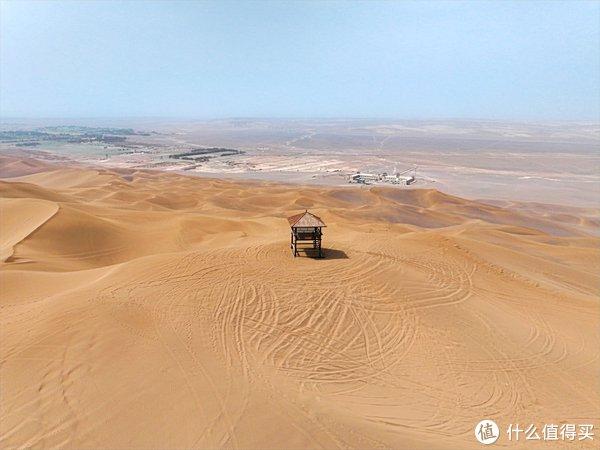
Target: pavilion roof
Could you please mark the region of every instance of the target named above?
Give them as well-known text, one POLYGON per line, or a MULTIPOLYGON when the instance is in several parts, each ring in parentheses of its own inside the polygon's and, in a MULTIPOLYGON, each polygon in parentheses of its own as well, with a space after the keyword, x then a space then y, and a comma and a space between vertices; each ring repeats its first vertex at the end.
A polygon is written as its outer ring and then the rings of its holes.
POLYGON ((289 223, 292 228, 301 227, 326 227, 323 221, 317 216, 311 213, 306 210, 305 212, 288 217, 287 219, 289 223))

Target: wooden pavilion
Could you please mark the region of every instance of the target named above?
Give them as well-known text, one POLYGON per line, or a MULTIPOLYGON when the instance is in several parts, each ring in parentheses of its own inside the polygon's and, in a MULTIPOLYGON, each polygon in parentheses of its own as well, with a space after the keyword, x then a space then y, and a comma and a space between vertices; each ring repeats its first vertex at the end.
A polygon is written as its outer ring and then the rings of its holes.
POLYGON ((321 245, 322 235, 322 228, 326 226, 320 218, 306 210, 304 212, 287 218, 291 228, 291 247, 294 257, 299 256, 299 249, 304 249, 306 253, 309 250, 315 250, 319 258, 323 257, 321 245))

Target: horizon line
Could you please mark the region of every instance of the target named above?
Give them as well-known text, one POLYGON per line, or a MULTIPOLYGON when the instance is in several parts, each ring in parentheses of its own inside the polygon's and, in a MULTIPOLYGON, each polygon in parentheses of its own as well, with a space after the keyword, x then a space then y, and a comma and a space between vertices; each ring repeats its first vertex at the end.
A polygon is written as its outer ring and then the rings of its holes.
POLYGON ((600 118, 576 118, 572 119, 558 118, 500 118, 478 117, 422 116, 418 117, 380 116, 269 116, 237 116, 233 115, 229 116, 147 116, 143 115, 103 116, 38 116, 0 115, 0 123, 15 120, 160 120, 183 121, 195 121, 204 122, 234 120, 246 120, 287 121, 309 120, 322 121, 330 120, 341 121, 430 121, 465 122, 540 123, 588 123, 600 125, 600 118))

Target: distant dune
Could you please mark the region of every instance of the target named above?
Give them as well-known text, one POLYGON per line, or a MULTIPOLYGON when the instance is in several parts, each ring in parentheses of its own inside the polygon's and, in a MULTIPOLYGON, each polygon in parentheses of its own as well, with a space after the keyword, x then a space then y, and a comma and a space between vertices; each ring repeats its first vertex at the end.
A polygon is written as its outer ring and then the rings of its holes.
MULTIPOLYGON (((0 442, 3 448, 423 448, 480 448, 472 429, 482 419, 491 418, 500 424, 597 423, 600 417, 600 342, 598 210, 537 204, 466 200, 434 190, 314 187, 196 178, 151 171, 89 169, 54 165, 23 158, 2 158, 0 189, 1 262, 0 375, 0 442), (325 259, 293 258, 289 248, 289 230, 286 217, 307 208, 325 220, 325 259)), ((539 443, 540 448, 563 448, 563 441, 539 443)), ((595 442, 574 442, 592 448, 595 442)), ((509 444, 504 433, 498 444, 509 444)))

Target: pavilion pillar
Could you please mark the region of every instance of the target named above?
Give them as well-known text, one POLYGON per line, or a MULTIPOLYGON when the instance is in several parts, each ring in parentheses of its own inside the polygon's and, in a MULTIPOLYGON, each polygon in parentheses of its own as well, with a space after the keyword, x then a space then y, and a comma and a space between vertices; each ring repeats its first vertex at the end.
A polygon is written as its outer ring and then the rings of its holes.
POLYGON ((293 235, 293 250, 294 256, 295 258, 298 254, 297 249, 297 234, 295 229, 292 231, 293 235))

